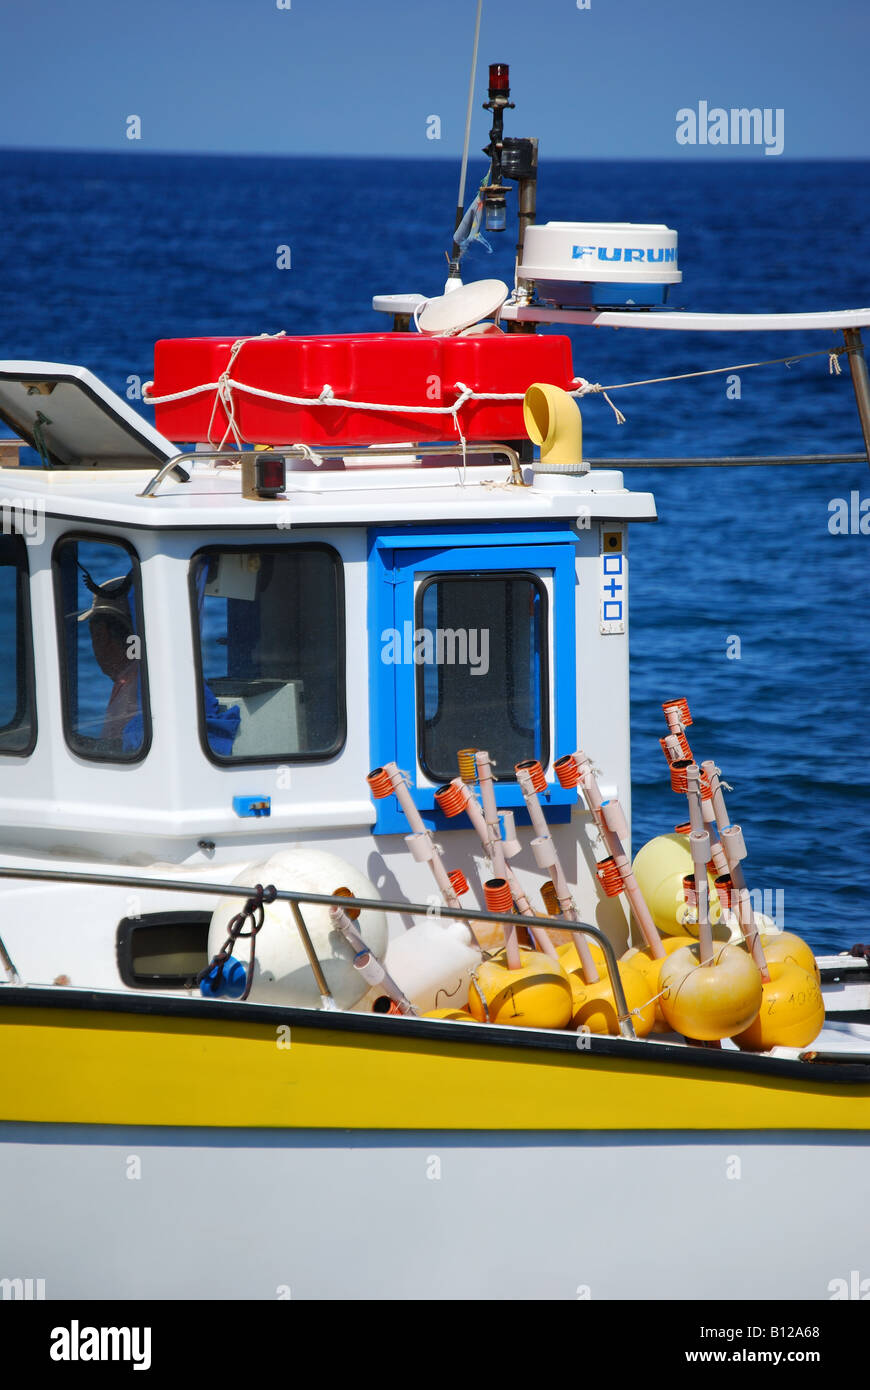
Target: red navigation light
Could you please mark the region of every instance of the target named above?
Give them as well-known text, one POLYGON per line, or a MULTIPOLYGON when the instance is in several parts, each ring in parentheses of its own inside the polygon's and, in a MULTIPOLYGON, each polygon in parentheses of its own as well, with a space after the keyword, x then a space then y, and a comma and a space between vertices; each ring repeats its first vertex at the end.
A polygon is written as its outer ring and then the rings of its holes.
POLYGON ((269 450, 243 451, 241 456, 242 486, 242 496, 249 500, 266 499, 273 499, 284 493, 286 482, 286 463, 283 455, 269 450))
POLYGON ((497 63, 489 65, 489 92, 491 97, 497 94, 508 95, 510 90, 509 79, 509 64, 497 63))
POLYGON ((285 490, 285 461, 282 455, 269 452, 262 452, 255 460, 255 487, 258 494, 264 497, 273 497, 285 490))

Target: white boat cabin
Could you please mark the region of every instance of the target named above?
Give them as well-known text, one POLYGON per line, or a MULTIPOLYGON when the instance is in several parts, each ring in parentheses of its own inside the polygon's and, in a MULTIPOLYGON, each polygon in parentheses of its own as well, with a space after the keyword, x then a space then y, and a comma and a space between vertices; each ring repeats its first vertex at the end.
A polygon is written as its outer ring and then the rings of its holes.
MULTIPOLYGON (((413 799, 483 904, 479 888, 480 845, 471 830, 447 821, 435 804, 435 790, 457 774, 456 752, 469 746, 487 749, 495 762, 497 806, 529 825, 513 765, 539 758, 549 787, 544 810, 585 919, 604 926, 618 947, 628 943, 622 901, 604 898, 594 873, 594 830, 573 791, 560 788, 552 763, 581 746, 595 759, 603 788, 630 814, 628 617, 630 522, 655 519, 653 497, 626 489, 619 471, 542 473, 507 450, 412 450, 286 451, 286 483, 277 496, 243 487, 243 466, 218 455, 180 451, 88 372, 54 363, 0 363, 0 415, 40 456, 41 467, 0 468, 0 613, 0 863, 66 870, 126 865, 148 875, 222 880, 294 841, 330 849, 360 868, 386 897, 427 901, 433 883, 404 845, 407 825, 394 798, 373 802, 365 778, 370 769, 393 760, 409 775, 413 799)), ((24 980, 105 987, 184 989, 202 963, 212 901, 202 896, 4 880, 3 936, 24 980)), ((526 837, 514 867, 531 893, 543 882, 526 837)))

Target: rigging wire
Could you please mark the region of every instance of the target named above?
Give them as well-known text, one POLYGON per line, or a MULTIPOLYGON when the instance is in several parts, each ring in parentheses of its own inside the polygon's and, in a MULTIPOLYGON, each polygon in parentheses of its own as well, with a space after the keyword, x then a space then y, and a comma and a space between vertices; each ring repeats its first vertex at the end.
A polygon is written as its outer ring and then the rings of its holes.
POLYGON ((477 6, 469 84, 463 148, 461 164, 455 227, 458 227, 464 214, 464 203, 474 95, 482 8, 482 0, 477 0, 477 6))

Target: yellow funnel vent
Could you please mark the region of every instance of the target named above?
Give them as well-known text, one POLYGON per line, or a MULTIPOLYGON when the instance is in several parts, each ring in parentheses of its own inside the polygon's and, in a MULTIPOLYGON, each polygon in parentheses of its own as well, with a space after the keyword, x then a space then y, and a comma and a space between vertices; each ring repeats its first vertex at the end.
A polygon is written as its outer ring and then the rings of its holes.
POLYGON ((540 446, 540 461, 535 464, 535 471, 548 472, 586 473, 589 466, 582 461, 582 423, 581 414, 575 400, 565 391, 549 383, 534 383, 526 391, 523 405, 524 421, 528 435, 533 443, 540 446))

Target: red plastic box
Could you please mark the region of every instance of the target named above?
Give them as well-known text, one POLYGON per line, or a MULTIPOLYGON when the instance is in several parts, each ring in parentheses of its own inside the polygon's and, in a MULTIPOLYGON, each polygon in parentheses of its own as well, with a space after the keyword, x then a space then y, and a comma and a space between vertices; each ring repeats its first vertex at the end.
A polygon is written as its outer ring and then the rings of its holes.
MULTIPOLYGON (((535 381, 545 381, 570 390, 574 379, 569 338, 526 334, 490 334, 468 337, 426 337, 415 332, 248 339, 238 351, 229 376, 235 381, 282 394, 316 398, 327 384, 340 399, 407 406, 401 413, 319 405, 296 405, 267 400, 236 389, 233 393, 236 422, 243 440, 250 443, 330 445, 455 440, 452 416, 417 413, 414 407, 451 405, 457 400, 456 382, 481 391, 522 393, 535 381)), ((227 367, 234 338, 191 338, 162 340, 155 345, 154 398, 215 381, 227 367)), ((221 442, 228 424, 223 404, 213 390, 155 407, 157 429, 178 443, 221 442)), ((525 436, 521 401, 467 401, 459 413, 462 429, 468 441, 504 441, 525 436)))

